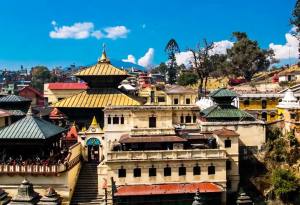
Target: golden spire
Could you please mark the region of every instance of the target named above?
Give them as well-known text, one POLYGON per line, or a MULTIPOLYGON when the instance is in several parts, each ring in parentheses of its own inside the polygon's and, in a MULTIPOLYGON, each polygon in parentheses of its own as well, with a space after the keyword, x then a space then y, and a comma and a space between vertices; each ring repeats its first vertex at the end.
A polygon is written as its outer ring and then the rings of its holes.
POLYGON ((103 42, 103 49, 102 53, 101 58, 98 59, 98 63, 110 63, 110 61, 106 54, 106 46, 103 42))
POLYGON ((94 116, 92 121, 91 126, 96 127, 98 124, 95 116, 94 116))

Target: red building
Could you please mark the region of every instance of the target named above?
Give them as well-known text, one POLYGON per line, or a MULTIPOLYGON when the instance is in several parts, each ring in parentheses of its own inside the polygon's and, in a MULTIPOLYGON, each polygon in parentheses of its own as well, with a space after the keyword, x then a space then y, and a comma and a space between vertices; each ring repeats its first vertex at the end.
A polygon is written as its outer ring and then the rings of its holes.
POLYGON ((34 88, 30 86, 27 86, 19 90, 19 95, 21 96, 32 100, 31 105, 34 107, 38 106, 40 107, 44 106, 44 98, 43 94, 34 88))

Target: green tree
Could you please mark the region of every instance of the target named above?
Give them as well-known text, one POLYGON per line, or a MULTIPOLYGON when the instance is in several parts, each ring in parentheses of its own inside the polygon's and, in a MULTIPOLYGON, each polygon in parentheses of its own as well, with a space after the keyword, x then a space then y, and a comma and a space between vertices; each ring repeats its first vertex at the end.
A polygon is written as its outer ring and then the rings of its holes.
POLYGON ((273 190, 277 198, 278 198, 285 201, 287 200, 291 200, 291 199, 295 193, 296 193, 299 186, 297 180, 297 179, 293 173, 291 171, 283 169, 277 168, 279 169, 275 169, 272 173, 271 179, 271 183, 273 188, 273 190))
POLYGON ((202 47, 198 44, 196 49, 189 49, 192 53, 192 60, 191 65, 192 65, 191 69, 198 75, 199 83, 198 90, 199 95, 199 99, 203 93, 203 88, 204 88, 206 93, 206 89, 208 78, 213 70, 213 65, 210 56, 210 52, 213 48, 213 44, 207 42, 205 38, 203 41, 203 47, 202 47))
POLYGON ((178 78, 177 81, 178 84, 183 86, 192 85, 196 84, 198 82, 198 78, 197 74, 196 74, 192 72, 182 72, 178 78))
POLYGON ((246 33, 242 32, 234 32, 233 35, 236 39, 236 41, 231 49, 227 49, 228 58, 230 65, 230 73, 231 73, 237 76, 243 76, 247 81, 251 81, 254 74, 260 71, 266 70, 270 65, 271 63, 275 62, 274 57, 273 59, 274 54, 273 50, 265 50, 260 48, 257 42, 249 39, 246 33))
POLYGON ((31 69, 31 83, 33 87, 41 91, 43 90, 44 83, 48 83, 50 79, 51 75, 49 69, 47 67, 43 66, 36 66, 31 69))
POLYGON ((152 69, 151 70, 150 72, 154 74, 154 73, 158 73, 162 75, 166 76, 168 69, 167 65, 165 63, 161 62, 160 65, 152 69))
POLYGON ((292 14, 291 24, 295 26, 296 30, 295 28, 294 36, 298 39, 299 43, 298 52, 299 50, 299 55, 298 60, 300 60, 300 1, 298 0, 297 0, 292 14))
POLYGON ((168 57, 168 65, 167 76, 167 80, 169 84, 173 84, 176 82, 178 66, 176 62, 176 58, 175 54, 179 52, 180 52, 179 46, 178 45, 175 39, 170 39, 165 48, 165 52, 167 53, 168 57))

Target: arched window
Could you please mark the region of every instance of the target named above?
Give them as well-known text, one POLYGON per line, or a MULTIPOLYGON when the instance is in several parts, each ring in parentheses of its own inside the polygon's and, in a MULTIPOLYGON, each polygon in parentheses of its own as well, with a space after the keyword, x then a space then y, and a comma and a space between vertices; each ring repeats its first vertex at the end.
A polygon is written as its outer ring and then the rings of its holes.
POLYGON ((113 118, 113 124, 119 124, 119 117, 115 115, 113 118))
POLYGON ((155 116, 151 116, 150 118, 149 116, 149 128, 156 128, 156 117, 155 116))
POLYGON ((184 116, 182 114, 180 117, 180 123, 184 123, 184 116))
POLYGON ((133 170, 134 177, 141 177, 141 168, 138 168, 138 167, 133 170))
POLYGON ((190 115, 187 115, 185 118, 185 123, 191 123, 192 119, 190 115))
POLYGON ((267 101, 268 100, 264 99, 261 101, 262 109, 266 109, 267 107, 267 101))
POLYGON ((185 176, 186 174, 186 167, 184 167, 183 163, 180 168, 179 166, 178 172, 179 176, 185 176))
POLYGON ((123 123, 124 125, 124 116, 122 115, 120 119, 122 125, 123 123))
POLYGON ((108 124, 111 124, 111 116, 109 114, 107 120, 108 120, 108 124))
POLYGON ((199 165, 197 163, 196 166, 193 167, 193 175, 200 175, 201 173, 201 169, 199 165))
POLYGON ((266 120, 265 121, 267 120, 267 113, 266 112, 262 112, 262 120, 266 120))
POLYGON ((118 171, 118 176, 119 178, 123 178, 126 177, 126 169, 122 168, 124 167, 122 165, 121 167, 118 171))
POLYGON ((171 176, 171 167, 170 167, 167 165, 168 166, 164 168, 164 176, 171 176))
POLYGON ((215 173, 215 166, 211 164, 212 165, 208 166, 208 175, 214 175, 215 173))

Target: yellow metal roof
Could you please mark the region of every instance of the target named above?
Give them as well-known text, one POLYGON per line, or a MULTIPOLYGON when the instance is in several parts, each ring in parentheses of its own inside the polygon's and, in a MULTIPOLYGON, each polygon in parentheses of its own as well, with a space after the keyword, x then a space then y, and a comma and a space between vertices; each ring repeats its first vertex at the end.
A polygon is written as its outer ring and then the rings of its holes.
POLYGON ((140 105, 142 104, 138 101, 122 93, 118 90, 113 88, 108 88, 106 89, 90 89, 82 92, 73 96, 63 99, 52 105, 52 107, 64 108, 103 108, 107 106, 129 106, 140 105))
POLYGON ((97 64, 90 67, 88 67, 76 73, 75 72, 75 76, 101 76, 118 75, 127 75, 127 72, 123 70, 117 68, 112 65, 108 62, 100 62, 100 60, 97 64))

